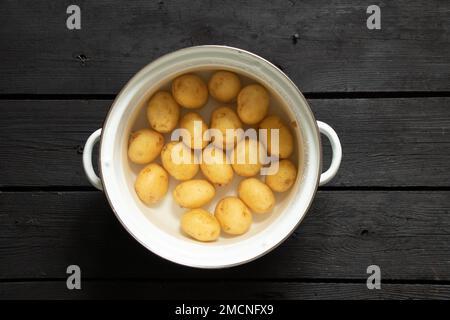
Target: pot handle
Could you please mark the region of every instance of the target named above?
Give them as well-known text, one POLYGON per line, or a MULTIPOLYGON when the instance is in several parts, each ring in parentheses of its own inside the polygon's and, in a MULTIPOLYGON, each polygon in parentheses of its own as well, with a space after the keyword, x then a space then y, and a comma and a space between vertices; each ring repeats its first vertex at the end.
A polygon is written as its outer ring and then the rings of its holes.
POLYGON ((342 158, 342 149, 340 141, 334 129, 327 124, 318 120, 317 123, 320 133, 324 134, 329 140, 331 144, 332 150, 332 158, 330 166, 327 171, 321 174, 320 179, 319 185, 321 186, 327 183, 335 176, 338 171, 342 158))
POLYGON ((92 153, 94 145, 100 140, 102 129, 100 128, 91 134, 87 140, 84 147, 83 152, 83 165, 85 173, 89 181, 93 186, 99 190, 103 190, 102 182, 95 172, 93 168, 92 161, 92 153))

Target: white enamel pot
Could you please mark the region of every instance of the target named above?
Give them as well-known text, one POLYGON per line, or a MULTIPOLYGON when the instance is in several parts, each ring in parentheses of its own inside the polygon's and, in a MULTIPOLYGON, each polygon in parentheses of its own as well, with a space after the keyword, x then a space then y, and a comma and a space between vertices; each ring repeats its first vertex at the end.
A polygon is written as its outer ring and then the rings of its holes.
MULTIPOLYGON (((307 102, 295 84, 281 71, 271 63, 256 55, 243 50, 222 46, 199 46, 184 49, 165 55, 146 66, 131 79, 117 96, 106 118, 102 129, 95 131, 87 140, 83 155, 83 164, 87 177, 94 187, 104 191, 112 209, 123 226, 134 238, 150 251, 166 259, 182 265, 203 268, 222 268, 246 263, 262 256, 282 243, 299 225, 309 208, 319 185, 323 185, 332 179, 338 171, 342 156, 342 151, 339 139, 334 130, 325 123, 316 121, 307 102), (263 216, 255 215, 251 229, 244 235, 236 237, 221 236, 217 241, 210 243, 201 243, 189 238, 180 231, 179 221, 183 211, 172 201, 171 190, 176 182, 172 181, 168 194, 160 203, 151 207, 145 205, 138 199, 133 186, 138 169, 129 163, 127 156, 127 147, 129 135, 141 118, 145 118, 143 111, 146 102, 152 94, 180 74, 210 69, 230 70, 255 80, 264 85, 282 103, 280 107, 288 119, 298 144, 296 150, 300 169, 294 186, 285 194, 277 195, 277 204, 271 213, 263 216), (333 153, 330 167, 322 174, 322 154, 320 132, 330 140, 333 153), (94 144, 100 140, 99 165, 100 177, 95 174, 92 163, 92 152, 94 144)), ((235 185, 224 191, 218 191, 219 196, 232 193, 235 185)), ((214 204, 206 209, 213 213, 214 204)), ((204 119, 209 122, 209 116, 204 119)))

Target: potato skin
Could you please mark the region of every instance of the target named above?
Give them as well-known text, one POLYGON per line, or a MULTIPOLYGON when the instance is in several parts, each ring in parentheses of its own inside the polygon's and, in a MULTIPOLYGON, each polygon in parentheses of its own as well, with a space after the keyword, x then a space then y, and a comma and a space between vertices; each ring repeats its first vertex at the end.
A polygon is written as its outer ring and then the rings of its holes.
POLYGON ((180 123, 180 127, 189 131, 191 138, 189 141, 184 141, 189 148, 193 149, 203 149, 208 144, 208 140, 204 136, 205 132, 209 129, 207 125, 199 114, 194 112, 189 112, 181 118, 180 123))
POLYGON ((255 178, 249 178, 241 181, 238 187, 238 193, 239 197, 253 212, 258 213, 266 213, 272 210, 275 204, 275 198, 273 193, 271 189, 265 184, 259 180, 255 178))
POLYGON ((215 216, 219 222, 224 232, 233 235, 239 235, 243 234, 248 231, 252 223, 252 216, 251 212, 247 206, 239 198, 235 197, 226 197, 220 200, 215 209, 215 216))
POLYGON ((168 189, 169 177, 167 173, 159 164, 151 163, 142 169, 139 173, 136 179, 135 184, 135 190, 140 200, 147 204, 154 204, 160 201, 166 194, 168 189))
POLYGON ((210 128, 220 130, 221 135, 214 137, 214 145, 219 148, 226 149, 233 148, 237 142, 236 134, 232 139, 227 139, 226 134, 226 129, 233 130, 233 133, 236 133, 236 129, 242 128, 242 124, 238 116, 232 108, 225 106, 216 108, 211 115, 211 121, 210 128))
POLYGON ((267 114, 269 107, 270 100, 270 96, 266 89, 262 86, 258 84, 252 84, 243 88, 240 92, 237 99, 237 112, 242 122, 250 125, 259 123, 267 114))
POLYGON ((177 185, 173 192, 173 196, 175 201, 182 207, 187 208, 198 208, 203 206, 210 202, 214 198, 215 194, 215 187, 211 183, 206 180, 202 179, 196 179, 183 182, 177 185))
POLYGON ((153 95, 150 99, 148 103, 147 110, 147 118, 150 125, 153 129, 161 133, 165 133, 170 132, 175 128, 178 122, 180 113, 180 108, 177 102, 175 101, 170 93, 165 91, 159 91, 153 95))
POLYGON ((203 107, 206 103, 208 99, 208 91, 207 86, 203 80, 199 76, 192 74, 185 74, 180 76, 173 80, 172 85, 172 92, 173 96, 178 103, 182 106, 186 108, 193 109, 203 107))
POLYGON ((267 138, 267 150, 269 154, 277 156, 282 159, 287 158, 292 154, 294 147, 294 139, 291 133, 289 128, 285 125, 279 117, 275 116, 267 116, 259 125, 259 129, 268 129, 267 138), (273 152, 271 145, 272 136, 271 129, 279 129, 279 148, 278 153, 273 152))
POLYGON ((134 163, 139 164, 145 164, 149 163, 155 159, 160 153, 163 147, 164 143, 164 137, 159 133, 150 129, 142 129, 135 132, 131 133, 129 140, 128 149, 128 156, 130 160, 134 163))
POLYGON ((197 173, 199 169, 198 163, 195 163, 195 156, 192 150, 187 147, 184 143, 176 141, 172 141, 165 145, 161 152, 161 158, 163 166, 168 172, 171 176, 178 180, 187 180, 193 178, 197 173), (186 155, 188 163, 177 163, 177 159, 173 158, 172 153, 173 150, 180 155, 180 161, 182 161, 184 155, 186 155))
POLYGON ((246 177, 250 177, 258 174, 262 166, 259 153, 261 152, 266 153, 264 146, 258 141, 254 139, 246 139, 237 143, 237 144, 231 155, 232 162, 232 166, 234 170, 238 175, 246 177))
POLYGON ((233 177, 233 170, 230 164, 231 163, 227 163, 227 158, 225 153, 220 149, 213 146, 209 146, 203 150, 202 156, 202 160, 200 164, 200 168, 202 172, 209 181, 220 186, 226 185, 232 181, 233 177))
POLYGON ((297 175, 297 170, 294 164, 289 160, 285 159, 278 162, 278 170, 275 174, 271 175, 267 175, 265 178, 265 182, 273 191, 278 192, 284 192, 290 189, 294 183, 297 175))
POLYGON ((220 225, 217 219, 211 214, 207 211, 201 208, 197 208, 189 211, 184 214, 181 219, 181 229, 187 234, 191 237, 197 240, 205 242, 214 241, 219 237, 220 233, 220 225))
POLYGON ((241 88, 241 82, 239 78, 235 73, 228 71, 218 71, 213 74, 208 83, 208 88, 210 93, 212 97, 216 99, 217 101, 227 103, 233 101, 237 96, 241 88))

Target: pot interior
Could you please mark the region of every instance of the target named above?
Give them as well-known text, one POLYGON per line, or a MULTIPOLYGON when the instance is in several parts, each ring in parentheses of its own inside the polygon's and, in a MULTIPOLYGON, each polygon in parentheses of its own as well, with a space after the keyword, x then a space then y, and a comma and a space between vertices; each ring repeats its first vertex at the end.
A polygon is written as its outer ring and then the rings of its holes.
MULTIPOLYGON (((293 199, 293 194, 297 189, 296 185, 301 184, 304 170, 304 146, 300 126, 289 112, 287 107, 279 95, 270 88, 266 88, 271 92, 271 100, 269 114, 279 116, 290 128, 295 137, 295 145, 293 154, 289 159, 298 167, 298 174, 294 187, 286 192, 282 193, 274 193, 276 198, 276 205, 271 213, 263 214, 254 213, 252 226, 248 232, 240 236, 230 236, 222 232, 220 237, 217 241, 204 244, 210 246, 220 246, 239 242, 252 237, 271 224, 283 213, 285 207, 293 199)), ((129 161, 123 161, 123 169, 126 180, 127 192, 133 195, 142 213, 151 223, 172 236, 187 241, 196 241, 187 237, 180 229, 180 218, 187 209, 180 208, 173 199, 172 191, 180 182, 171 177, 169 191, 162 201, 155 205, 149 206, 141 202, 134 191, 134 182, 139 172, 145 165, 135 165, 129 161)), ((123 157, 127 158, 127 146, 130 133, 137 130, 149 127, 146 114, 147 100, 144 99, 136 109, 135 113, 130 118, 121 143, 123 157)), ((210 203, 203 208, 214 214, 216 203, 225 196, 237 196, 238 185, 244 178, 235 174, 232 183, 226 186, 216 187, 216 196, 210 203)), ((219 103, 210 97, 207 104, 202 109, 191 109, 181 108, 180 117, 189 112, 198 112, 209 126, 211 114, 214 108, 227 104, 219 103)), ((170 83, 176 75, 171 75, 161 81, 156 91, 163 90, 170 91, 170 83)), ((207 82, 212 72, 210 68, 190 70, 203 78, 207 82)), ((240 74, 241 81, 243 86, 260 81, 240 74)), ((206 179, 200 170, 193 179, 206 179)), ((165 142, 171 141, 170 134, 164 134, 165 142)), ((149 90, 148 96, 154 95, 155 90, 149 90)), ((155 162, 162 165, 159 157, 155 162)), ((245 125, 244 130, 252 127, 245 125)), ((230 105, 235 109, 235 103, 230 105)), ((259 178, 264 182, 264 177, 259 178)))

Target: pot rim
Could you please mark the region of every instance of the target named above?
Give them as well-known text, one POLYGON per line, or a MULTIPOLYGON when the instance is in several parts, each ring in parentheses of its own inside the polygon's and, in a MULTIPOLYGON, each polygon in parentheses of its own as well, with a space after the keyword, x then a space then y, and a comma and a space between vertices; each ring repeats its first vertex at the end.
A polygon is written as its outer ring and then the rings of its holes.
POLYGON ((197 46, 186 47, 164 54, 143 67, 129 79, 119 92, 111 105, 103 122, 101 135, 99 145, 99 155, 98 164, 99 173, 103 186, 103 191, 112 210, 121 224, 133 238, 145 248, 158 256, 177 264, 191 267, 207 269, 216 269, 233 267, 253 261, 265 255, 275 249, 291 236, 301 223, 309 210, 316 195, 318 189, 322 168, 322 160, 323 154, 322 145, 319 128, 315 117, 308 102, 296 84, 281 70, 271 62, 254 53, 239 48, 222 45, 201 45, 197 46), (280 240, 268 247, 260 253, 250 258, 232 263, 212 265, 205 265, 180 262, 152 249, 133 232, 118 213, 108 192, 108 187, 104 183, 102 159, 102 149, 105 136, 104 132, 116 104, 124 92, 129 89, 134 79, 148 68, 157 64, 160 60, 185 51, 205 49, 214 48, 234 51, 240 53, 244 53, 265 64, 271 67, 289 83, 303 101, 307 112, 314 122, 314 132, 318 139, 318 159, 318 169, 315 178, 314 190, 311 187, 312 193, 308 203, 301 217, 280 240))

